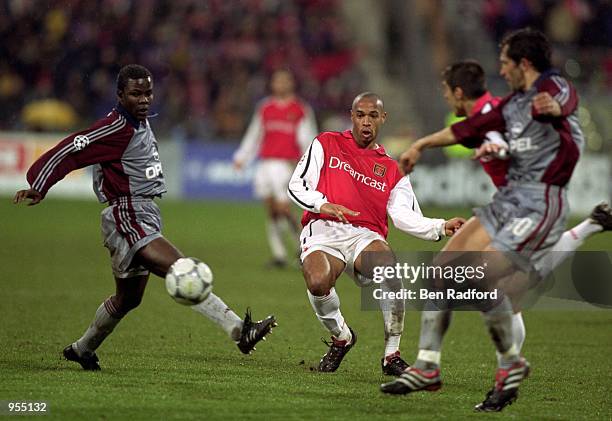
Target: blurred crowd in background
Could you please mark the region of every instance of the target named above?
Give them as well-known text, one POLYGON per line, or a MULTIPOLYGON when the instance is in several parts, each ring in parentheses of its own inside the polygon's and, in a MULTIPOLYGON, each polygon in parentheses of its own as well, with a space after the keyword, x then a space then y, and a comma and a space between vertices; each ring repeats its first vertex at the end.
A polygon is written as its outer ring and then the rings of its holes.
POLYGON ((155 76, 155 128, 159 133, 192 138, 236 138, 242 135, 255 102, 266 94, 268 76, 277 68, 289 68, 295 73, 301 91, 317 111, 318 118, 323 119, 345 110, 356 90, 363 84, 347 29, 338 13, 337 0, 208 0, 204 1, 140 0, 56 0, 48 1, 20 0, 0 2, 0 110, 0 129, 66 129, 81 125, 107 113, 114 104, 115 76, 121 65, 137 62, 148 67, 155 76))
MULTIPOLYGON (((368 77, 360 64, 362 48, 355 41, 355 31, 369 31, 368 17, 364 16, 362 28, 347 22, 342 13, 343 0, 115 0, 0 0, 0 130, 68 130, 83 127, 109 110, 115 103, 115 76, 121 65, 137 62, 149 67, 155 76, 155 130, 163 136, 205 140, 218 139, 240 139, 256 102, 266 94, 268 77, 274 69, 288 68, 295 73, 301 95, 310 102, 322 129, 338 129, 338 122, 346 123, 347 108, 355 94, 367 88, 368 77)), ((576 82, 583 97, 593 94, 596 98, 589 110, 609 107, 612 88, 612 0, 400 0, 400 6, 428 8, 426 31, 430 32, 433 81, 450 61, 465 58, 461 56, 470 42, 453 31, 460 26, 478 25, 493 47, 508 30, 529 26, 544 30, 555 45, 555 63, 576 82), (476 19, 460 19, 463 9, 475 10, 476 19), (454 21, 448 20, 450 9, 458 10, 454 21)), ((413 29, 396 20, 395 39, 398 31, 409 37, 413 29)), ((428 66, 426 62, 400 57, 410 66, 428 66)), ((398 87, 397 96, 410 91, 410 87, 398 87)), ((389 48, 386 53, 401 56, 403 52, 389 48)), ((371 3, 382 8, 393 0, 371 3)), ((390 64, 387 68, 391 76, 398 68, 390 64)), ((390 43, 395 42, 392 30, 387 29, 390 43)), ((437 84, 430 88, 432 96, 437 95, 437 84)), ((497 69, 486 68, 492 78, 497 69)), ((487 54, 496 62, 497 52, 487 54)))

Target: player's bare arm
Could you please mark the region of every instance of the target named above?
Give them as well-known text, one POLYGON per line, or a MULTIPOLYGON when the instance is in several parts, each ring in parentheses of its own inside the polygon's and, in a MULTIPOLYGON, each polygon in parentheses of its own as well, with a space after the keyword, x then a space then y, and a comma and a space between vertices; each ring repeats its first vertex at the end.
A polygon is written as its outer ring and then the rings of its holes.
POLYGON ((557 117, 561 116, 562 112, 559 102, 554 99, 548 92, 543 92, 536 94, 533 100, 533 106, 535 110, 538 114, 544 115, 548 115, 553 117, 557 117))
POLYGON ((325 203, 325 204, 321 206, 320 211, 321 214, 329 215, 338 218, 338 220, 344 223, 350 223, 346 217, 347 216, 358 216, 359 212, 354 211, 347 208, 341 205, 329 203, 325 203))
POLYGON ((13 204, 18 204, 28 199, 31 199, 27 206, 32 206, 39 203, 44 199, 41 193, 34 189, 28 189, 26 190, 21 190, 16 193, 13 200, 13 204))
POLYGON ((416 164, 420 158, 421 154, 424 149, 447 146, 457 143, 456 139, 450 128, 446 128, 435 133, 418 140, 406 151, 401 155, 399 160, 402 171, 407 174, 412 172, 416 164))

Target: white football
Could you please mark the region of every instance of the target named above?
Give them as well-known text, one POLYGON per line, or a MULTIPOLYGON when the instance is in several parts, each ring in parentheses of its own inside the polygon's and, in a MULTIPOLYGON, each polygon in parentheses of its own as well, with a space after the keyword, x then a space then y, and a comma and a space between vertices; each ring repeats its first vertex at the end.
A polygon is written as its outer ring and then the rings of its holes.
POLYGON ((185 305, 195 305, 205 300, 212 291, 213 274, 208 265, 195 258, 188 257, 178 259, 170 268, 166 276, 165 281, 166 288, 170 296, 176 301, 185 305))

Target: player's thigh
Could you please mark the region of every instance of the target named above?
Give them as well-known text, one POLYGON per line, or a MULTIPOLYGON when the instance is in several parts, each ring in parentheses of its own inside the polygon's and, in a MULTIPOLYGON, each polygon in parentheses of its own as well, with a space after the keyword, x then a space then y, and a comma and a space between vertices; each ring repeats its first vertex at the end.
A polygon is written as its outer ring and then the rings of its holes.
POLYGON ((477 217, 471 217, 452 238, 451 237, 442 250, 451 252, 462 251, 482 251, 491 243, 491 239, 488 233, 477 217))
POLYGON ((327 294, 332 287, 334 287, 337 279, 343 272, 345 264, 341 259, 319 250, 317 250, 307 255, 303 260, 302 270, 307 287, 312 294, 318 296, 327 294))
POLYGON ((175 261, 185 256, 173 244, 163 237, 159 237, 141 248, 136 254, 136 260, 152 272, 161 277, 165 277, 170 267, 175 261))
POLYGON ((387 242, 380 240, 374 240, 361 251, 356 258, 354 264, 354 270, 359 273, 369 276, 368 272, 376 266, 393 266, 396 262, 396 257, 387 242))

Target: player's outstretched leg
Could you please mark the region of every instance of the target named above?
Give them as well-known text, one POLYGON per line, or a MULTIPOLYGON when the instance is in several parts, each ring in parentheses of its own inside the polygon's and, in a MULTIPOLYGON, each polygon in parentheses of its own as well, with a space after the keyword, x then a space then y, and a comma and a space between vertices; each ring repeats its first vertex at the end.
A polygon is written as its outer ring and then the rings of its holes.
POLYGON ((518 388, 523 379, 528 378, 529 370, 529 364, 523 357, 507 369, 502 368, 498 368, 496 374, 494 387, 488 392, 484 401, 475 406, 474 410, 480 412, 499 412, 505 407, 513 403, 518 397, 518 388))
POLYGON ((237 341, 237 345, 241 352, 245 354, 249 354, 254 350, 256 350, 255 345, 262 340, 266 341, 266 335, 272 333, 272 328, 278 326, 274 316, 271 315, 260 321, 253 321, 251 316, 250 309, 247 309, 242 326, 239 340, 237 341))

